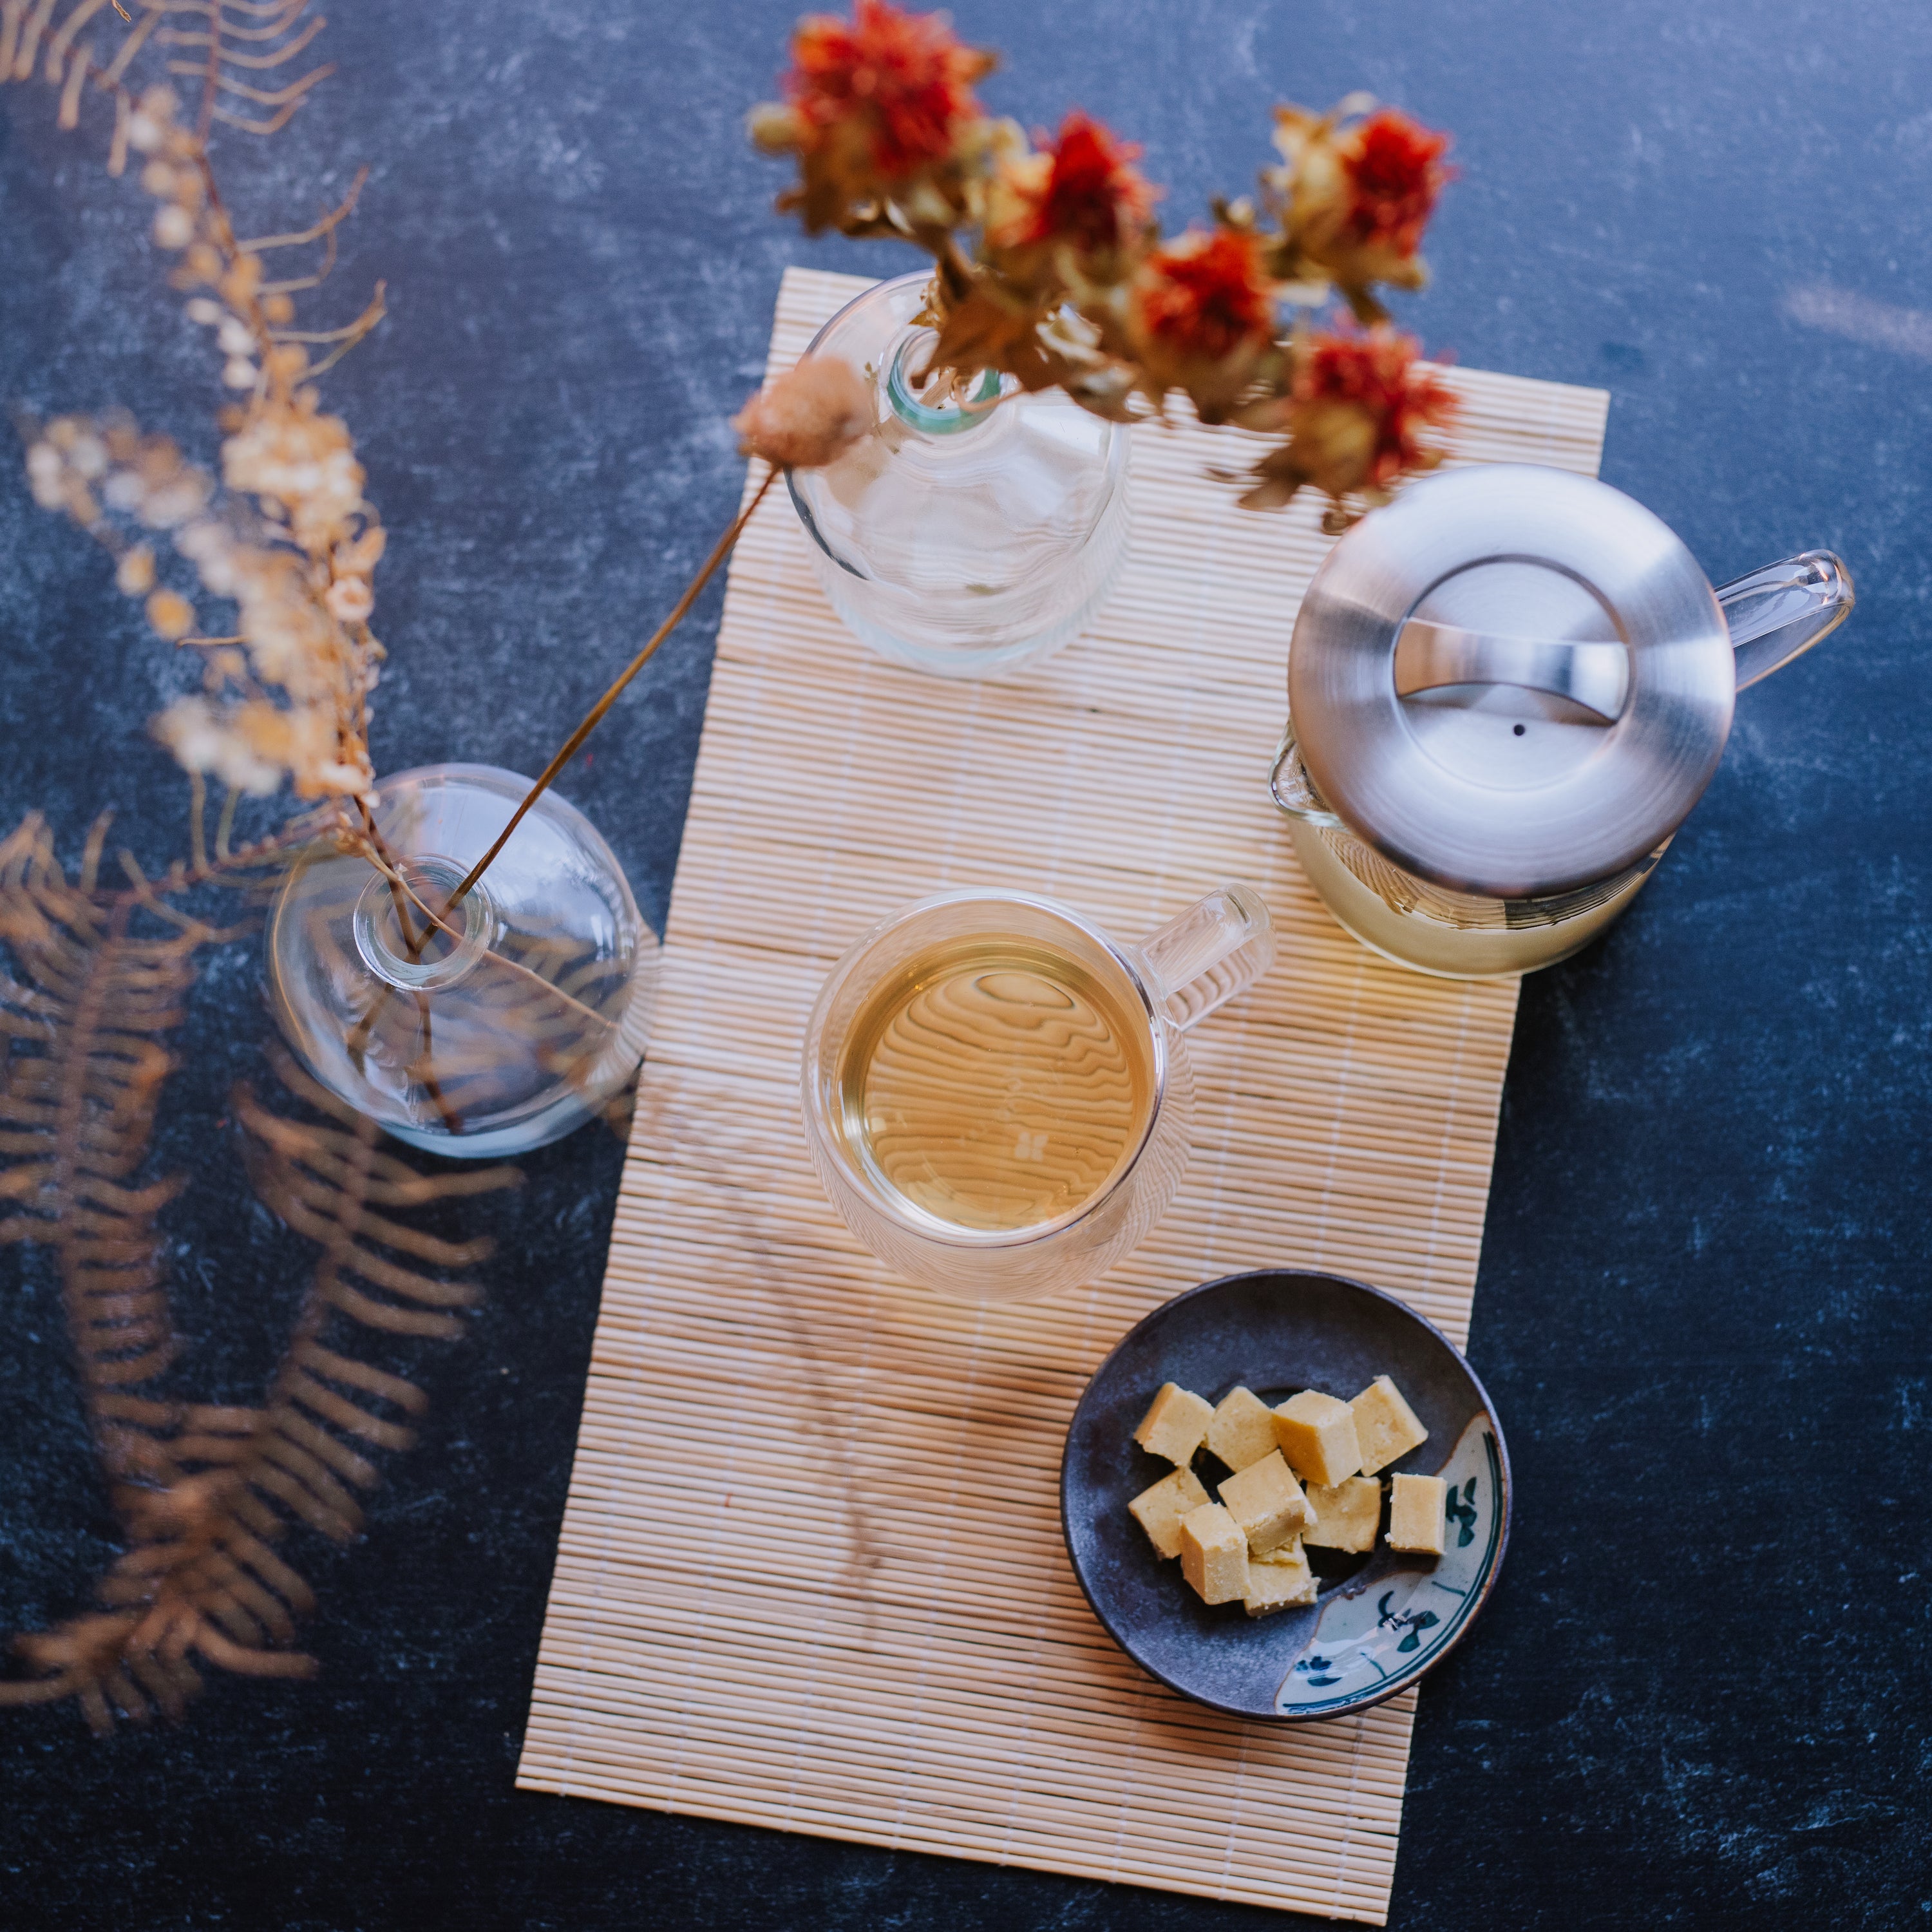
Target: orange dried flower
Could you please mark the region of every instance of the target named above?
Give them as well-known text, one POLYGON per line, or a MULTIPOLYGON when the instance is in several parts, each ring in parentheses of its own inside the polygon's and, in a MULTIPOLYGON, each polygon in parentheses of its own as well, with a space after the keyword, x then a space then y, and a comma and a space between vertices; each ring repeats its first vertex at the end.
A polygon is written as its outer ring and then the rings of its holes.
POLYGON ((1245 230, 1222 227, 1210 233, 1193 232, 1148 256, 1132 290, 1128 320, 1132 346, 1143 368, 1140 387, 1156 398, 1171 388, 1186 392, 1204 422, 1220 422, 1259 373, 1276 346, 1276 300, 1259 237, 1245 230))
POLYGON ((1218 360, 1233 355, 1243 346, 1271 340, 1274 326, 1274 305, 1256 237, 1246 232, 1222 229, 1208 235, 1192 235, 1150 256, 1138 298, 1138 314, 1144 333, 1174 356, 1218 360))
POLYGON ((981 111, 970 87, 992 65, 991 58, 959 42, 944 14, 910 14, 884 0, 856 0, 850 22, 824 14, 802 20, 793 40, 794 64, 783 84, 804 130, 801 145, 808 149, 858 132, 873 170, 886 183, 910 177, 952 155, 964 124, 978 119, 981 111))
POLYGON ((1300 360, 1288 409, 1292 454, 1305 478, 1336 499, 1355 490, 1379 496, 1402 475, 1434 468, 1442 460, 1443 450, 1425 438, 1427 431, 1446 428, 1457 412, 1457 398, 1432 370, 1419 364, 1420 346, 1416 339, 1382 325, 1364 332, 1348 328, 1316 336, 1300 360))
POLYGON ((1077 110, 1066 115, 1055 143, 1043 146, 1040 158, 1048 164, 1035 182, 1020 188, 1015 214, 1000 241, 1016 246, 1065 244, 1087 255, 1111 251, 1134 239, 1144 228, 1151 211, 1156 190, 1131 164, 1142 152, 1138 145, 1118 141, 1105 125, 1077 110))
POLYGON ((834 356, 806 356, 751 399, 731 424, 740 436, 741 454, 759 457, 778 467, 818 467, 830 463, 873 425, 872 393, 848 363, 834 356))
POLYGON ((1372 289, 1375 284, 1420 290, 1428 279, 1418 250, 1442 189, 1454 173, 1441 159, 1450 141, 1396 110, 1376 108, 1364 97, 1350 97, 1329 113, 1318 116, 1292 106, 1277 108, 1275 140, 1286 165, 1263 176, 1270 197, 1282 211, 1283 233, 1272 264, 1286 283, 1331 281, 1363 324, 1377 325, 1390 319, 1372 289))
POLYGON ((1402 257, 1414 256, 1442 189, 1454 174, 1441 158, 1450 145, 1450 136, 1430 130, 1399 110, 1384 107, 1360 124, 1340 158, 1350 195, 1346 223, 1349 233, 1360 244, 1386 248, 1402 257))

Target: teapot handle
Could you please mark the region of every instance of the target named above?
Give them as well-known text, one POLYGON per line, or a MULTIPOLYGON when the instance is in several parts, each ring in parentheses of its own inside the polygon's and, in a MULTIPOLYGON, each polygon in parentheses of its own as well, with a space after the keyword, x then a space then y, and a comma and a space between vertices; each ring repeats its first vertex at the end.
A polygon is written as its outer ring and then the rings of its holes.
POLYGON ((1812 550, 1753 572, 1718 588, 1715 593, 1729 627, 1736 658, 1736 684, 1740 691, 1762 680, 1812 647, 1845 620, 1854 606, 1855 592, 1850 574, 1841 560, 1831 552, 1812 550))
POLYGON ((1269 790, 1274 803, 1284 814, 1317 826, 1340 827, 1343 821, 1326 807, 1302 762, 1292 720, 1284 728, 1270 770, 1269 790))

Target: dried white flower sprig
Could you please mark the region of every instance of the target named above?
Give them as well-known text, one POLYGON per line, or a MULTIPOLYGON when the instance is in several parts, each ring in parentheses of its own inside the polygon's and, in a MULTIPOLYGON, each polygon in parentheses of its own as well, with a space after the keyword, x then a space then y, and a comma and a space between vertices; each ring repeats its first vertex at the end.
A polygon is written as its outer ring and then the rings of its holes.
POLYGON ((322 410, 313 380, 372 329, 383 314, 382 292, 351 324, 329 332, 296 331, 293 297, 328 273, 336 228, 352 208, 356 191, 308 230, 248 241, 236 236, 209 165, 205 136, 184 124, 172 88, 151 86, 117 122, 116 144, 146 158, 140 183, 160 202, 153 229, 157 245, 179 258, 170 275, 191 321, 213 332, 225 384, 237 397, 223 412, 220 486, 166 437, 143 434, 130 418, 70 416, 28 429, 28 474, 37 502, 65 512, 116 555, 118 586, 143 601, 148 624, 162 638, 203 652, 202 691, 176 701, 154 721, 155 733, 190 772, 213 776, 234 792, 264 796, 286 779, 304 799, 362 800, 374 785, 367 742, 372 700, 384 653, 368 625, 375 604, 371 578, 386 543, 346 424, 322 410), (234 605, 232 628, 206 632, 191 596, 163 582, 154 539, 164 537, 192 572, 195 592, 234 605), (272 281, 264 265, 272 252, 316 243, 328 251, 316 272, 272 281))

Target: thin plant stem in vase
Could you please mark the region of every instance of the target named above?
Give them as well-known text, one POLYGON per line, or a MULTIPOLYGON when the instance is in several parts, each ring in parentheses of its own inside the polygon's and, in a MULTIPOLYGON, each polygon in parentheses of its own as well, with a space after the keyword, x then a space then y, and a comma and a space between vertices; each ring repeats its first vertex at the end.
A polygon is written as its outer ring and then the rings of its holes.
POLYGON ((860 430, 862 394, 857 380, 842 362, 808 358, 751 401, 737 420, 745 453, 764 460, 766 473, 663 621, 532 782, 489 767, 448 766, 386 781, 380 790, 381 887, 370 875, 370 854, 323 855, 286 885, 269 923, 271 994, 284 1031, 322 1084, 405 1140, 448 1154, 482 1157, 538 1146, 574 1127, 628 1081, 644 1055, 658 950, 603 840, 553 789, 555 779, 692 607, 782 472, 831 460, 860 430))

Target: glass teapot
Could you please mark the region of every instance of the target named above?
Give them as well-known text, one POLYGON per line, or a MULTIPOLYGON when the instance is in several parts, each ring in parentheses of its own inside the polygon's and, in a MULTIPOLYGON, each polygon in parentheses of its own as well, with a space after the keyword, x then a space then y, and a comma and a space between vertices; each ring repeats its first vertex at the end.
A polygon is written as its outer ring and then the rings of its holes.
POLYGON ((1288 670, 1289 714, 1270 779, 1306 873, 1338 920, 1360 940, 1401 964, 1448 977, 1502 976, 1556 963, 1585 944, 1628 907, 1714 774, 1729 733, 1736 693, 1787 663, 1841 623, 1854 603, 1850 573, 1832 554, 1810 551, 1713 590, 1683 542, 1651 512, 1600 482, 1538 466, 1496 464, 1448 470, 1414 484, 1344 535, 1312 580, 1293 631, 1288 670))

